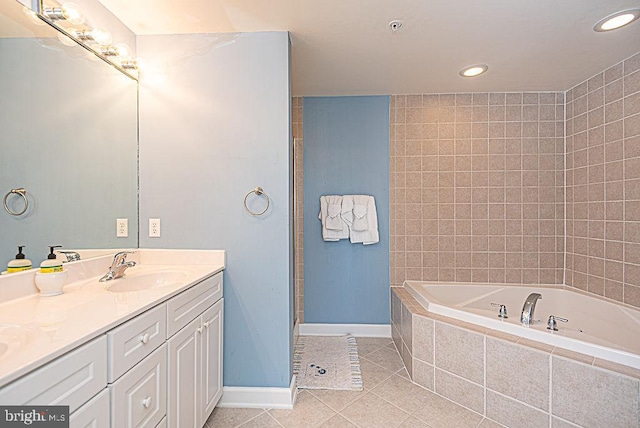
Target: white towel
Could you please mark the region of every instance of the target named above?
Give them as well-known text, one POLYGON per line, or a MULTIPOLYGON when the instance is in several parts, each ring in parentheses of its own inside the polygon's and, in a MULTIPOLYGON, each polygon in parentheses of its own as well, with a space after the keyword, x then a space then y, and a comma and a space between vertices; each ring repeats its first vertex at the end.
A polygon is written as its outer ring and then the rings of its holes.
POLYGON ((327 215, 325 219, 325 225, 327 229, 340 231, 347 227, 343 221, 341 217, 342 205, 342 196, 331 195, 326 197, 327 205, 327 215))
POLYGON ((374 197, 367 195, 345 195, 343 198, 343 217, 351 229, 349 235, 351 243, 361 243, 365 246, 379 242, 379 237, 377 215, 374 197), (344 214, 346 201, 351 201, 352 207, 351 217, 344 214), (345 217, 349 218, 348 221, 345 217))
POLYGON ((349 228, 344 222, 341 216, 341 211, 338 212, 338 215, 335 214, 336 206, 337 205, 341 207, 342 196, 332 195, 321 196, 320 201, 320 212, 318 216, 322 223, 322 236, 324 241, 337 241, 341 239, 347 239, 349 236, 349 228), (333 206, 331 210, 333 217, 329 216, 329 206, 333 206), (341 229, 337 229, 340 225, 341 229), (335 203, 341 201, 337 204, 335 203))

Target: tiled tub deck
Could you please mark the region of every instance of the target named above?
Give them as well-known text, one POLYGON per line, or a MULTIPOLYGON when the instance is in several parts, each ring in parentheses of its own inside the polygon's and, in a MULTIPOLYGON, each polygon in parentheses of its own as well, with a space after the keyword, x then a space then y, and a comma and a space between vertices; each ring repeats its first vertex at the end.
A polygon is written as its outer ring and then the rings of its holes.
POLYGON ((392 336, 413 382, 499 423, 509 427, 608 427, 640 428, 640 371, 591 357, 431 313, 422 306, 403 287, 391 287, 392 336))

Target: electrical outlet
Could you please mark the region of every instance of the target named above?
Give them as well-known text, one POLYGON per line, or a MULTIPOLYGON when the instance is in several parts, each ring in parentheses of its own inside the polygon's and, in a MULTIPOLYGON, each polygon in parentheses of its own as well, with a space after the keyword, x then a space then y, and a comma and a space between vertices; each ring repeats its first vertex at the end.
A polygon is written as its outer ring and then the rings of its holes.
POLYGON ((149 237, 159 237, 161 236, 160 231, 160 219, 149 219, 149 237))
POLYGON ((122 219, 117 219, 117 223, 116 236, 119 237, 128 237, 128 219, 124 218, 120 218, 122 219))

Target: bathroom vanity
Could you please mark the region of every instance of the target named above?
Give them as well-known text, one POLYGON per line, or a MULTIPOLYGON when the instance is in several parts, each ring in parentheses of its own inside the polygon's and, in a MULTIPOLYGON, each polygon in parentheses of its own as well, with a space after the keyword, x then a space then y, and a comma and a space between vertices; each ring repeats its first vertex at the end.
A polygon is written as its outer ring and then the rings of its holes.
MULTIPOLYGON (((202 427, 222 395, 223 315, 223 295, 222 272, 225 266, 225 251, 155 250, 139 250, 128 258, 137 262, 122 279, 98 282, 113 256, 65 264, 71 280, 60 296, 42 297, 34 293, 3 301, 0 305, 0 403, 7 405, 69 405, 71 427, 202 427)), ((14 294, 27 294, 32 271, 19 277, 0 278, 0 285, 21 279, 23 290, 14 294)))

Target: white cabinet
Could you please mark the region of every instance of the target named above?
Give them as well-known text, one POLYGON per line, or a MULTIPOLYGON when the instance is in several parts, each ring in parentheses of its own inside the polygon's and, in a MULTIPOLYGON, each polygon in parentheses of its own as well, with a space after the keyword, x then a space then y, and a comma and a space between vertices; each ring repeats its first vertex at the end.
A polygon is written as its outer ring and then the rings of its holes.
MULTIPOLYGON (((214 294, 209 294, 205 301, 198 300, 198 305, 208 308, 168 340, 168 399, 167 420, 169 428, 201 428, 222 395, 222 357, 223 299, 214 294)), ((221 288, 221 273, 208 284, 221 288)))
POLYGON ((103 335, 90 342, 66 354, 26 375, 0 390, 0 402, 4 405, 69 405, 71 414, 106 386, 107 380, 107 351, 106 339, 103 335))
POLYGON ((109 392, 106 388, 92 399, 70 415, 70 420, 69 428, 110 428, 110 409, 109 392))
POLYGON ((166 345, 164 344, 138 364, 109 387, 111 399, 111 426, 115 428, 126 428, 143 427, 154 428, 159 424, 166 414, 166 375, 167 371, 166 360, 166 345))
POLYGON ((150 309, 0 389, 0 403, 7 405, 40 405, 57 404, 70 406, 70 428, 77 428, 202 428, 222 395, 223 307, 222 273, 218 273, 150 309))
POLYGON ((200 398, 202 409, 201 414, 203 418, 200 423, 201 427, 214 409, 222 394, 222 390, 223 326, 223 298, 202 314, 202 320, 204 328, 201 339, 200 360, 201 375, 200 398))

